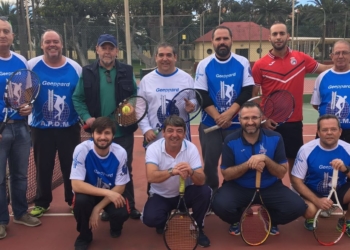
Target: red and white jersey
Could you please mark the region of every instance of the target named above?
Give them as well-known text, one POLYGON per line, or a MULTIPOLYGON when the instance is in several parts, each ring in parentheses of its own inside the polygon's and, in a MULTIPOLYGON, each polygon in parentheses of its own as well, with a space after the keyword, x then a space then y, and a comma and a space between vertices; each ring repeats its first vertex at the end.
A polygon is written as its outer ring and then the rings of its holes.
POLYGON ((256 62, 253 67, 252 72, 254 80, 256 86, 260 86, 262 95, 267 96, 275 90, 288 90, 295 97, 295 110, 288 122, 295 122, 303 120, 302 111, 303 104, 304 78, 306 73, 312 73, 316 71, 319 65, 317 61, 302 52, 290 50, 289 47, 287 53, 284 58, 277 57, 272 54, 270 49, 268 54, 256 62))

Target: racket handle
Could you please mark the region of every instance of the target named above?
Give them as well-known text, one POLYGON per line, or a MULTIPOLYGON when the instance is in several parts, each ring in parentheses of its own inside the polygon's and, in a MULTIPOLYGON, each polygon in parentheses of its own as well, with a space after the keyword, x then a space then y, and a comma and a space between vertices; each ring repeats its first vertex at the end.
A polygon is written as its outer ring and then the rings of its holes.
MULTIPOLYGON (((151 142, 147 142, 145 138, 144 137, 143 143, 143 147, 146 148, 146 146, 151 142)), ((157 136, 158 135, 160 131, 157 129, 152 131, 155 132, 153 133, 157 136)))
POLYGON ((210 127, 203 130, 205 132, 203 133, 208 133, 214 131, 221 128, 219 127, 221 126, 216 125, 211 127, 210 127))
POLYGON ((1 135, 4 130, 6 126, 6 124, 4 121, 0 126, 0 133, 1 135))
POLYGON ((184 194, 185 190, 185 180, 180 176, 179 175, 180 183, 179 188, 179 192, 180 194, 184 194))

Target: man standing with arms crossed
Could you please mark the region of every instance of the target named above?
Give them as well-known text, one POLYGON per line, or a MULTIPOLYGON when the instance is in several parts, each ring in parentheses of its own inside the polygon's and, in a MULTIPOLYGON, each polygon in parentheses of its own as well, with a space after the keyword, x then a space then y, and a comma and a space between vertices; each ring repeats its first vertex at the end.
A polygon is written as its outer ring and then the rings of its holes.
POLYGON ((294 112, 287 122, 276 128, 274 121, 268 120, 263 127, 279 132, 282 136, 285 144, 286 154, 289 166, 289 175, 293 166, 298 150, 303 144, 302 128, 303 126, 302 122, 303 118, 302 113, 303 101, 304 79, 306 73, 320 73, 332 66, 330 65, 324 65, 319 63, 309 56, 301 52, 292 50, 287 45, 290 37, 285 24, 279 23, 274 23, 270 29, 270 41, 273 48, 267 55, 255 62, 252 70, 255 84, 253 92, 253 96, 257 96, 261 86, 261 94, 267 96, 276 90, 287 90, 295 97, 295 108, 294 112))
POLYGON ((41 90, 33 106, 33 115, 31 123, 35 165, 37 173, 37 193, 34 201, 35 207, 31 212, 31 216, 40 217, 49 210, 52 199, 51 184, 57 150, 64 182, 65 201, 71 207, 73 196, 71 182, 69 178, 70 174, 72 156, 75 148, 80 142, 80 131, 79 118, 74 108, 71 98, 81 73, 81 67, 74 61, 62 55, 63 41, 61 35, 53 30, 48 30, 41 36, 41 45, 44 55, 33 58, 28 62, 30 69, 37 73, 41 82, 41 90))
MULTIPOLYGON (((227 135, 231 133, 235 129, 239 128, 239 125, 231 125, 232 117, 238 112, 241 105, 251 98, 254 82, 251 74, 250 65, 247 59, 231 52, 232 42, 232 32, 227 26, 218 26, 213 30, 212 37, 212 44, 216 53, 204 59, 198 64, 196 73, 195 86, 202 96, 203 100, 203 106, 202 119, 199 128, 199 134, 204 164, 204 172, 206 176, 206 184, 210 186, 214 192, 218 189, 219 184, 218 171, 218 163, 222 150, 222 144, 227 135), (219 125, 221 129, 205 134, 204 129, 215 125, 219 125)), ((236 117, 233 121, 238 121, 236 117)))
MULTIPOLYGON (((0 239, 7 237, 6 228, 10 221, 9 214, 6 191, 6 167, 8 162, 11 176, 10 181, 12 208, 14 215, 13 223, 15 223, 33 227, 41 224, 39 219, 31 217, 27 212, 28 206, 26 197, 27 185, 27 181, 28 161, 30 152, 31 140, 26 118, 31 112, 32 106, 21 108, 17 114, 11 118, 0 137, 0 239)), ((7 81, 11 74, 19 69, 28 68, 26 59, 22 56, 10 50, 14 37, 11 24, 7 20, 7 18, 0 17, 0 107, 0 125, 3 121, 6 110, 6 106, 3 97, 7 81)), ((9 109, 8 116, 10 116, 14 110, 9 109)))
MULTIPOLYGON (((95 52, 99 55, 99 59, 93 63, 84 67, 76 89, 73 96, 73 100, 74 106, 80 116, 88 126, 91 126, 95 119, 101 116, 110 116, 121 101, 137 93, 137 87, 133 75, 133 67, 122 63, 117 60, 117 56, 119 52, 117 41, 114 36, 107 34, 103 34, 98 39, 95 52)), ((135 208, 134 191, 132 176, 133 146, 134 146, 134 132, 137 128, 137 124, 126 127, 122 127, 117 125, 117 129, 113 141, 121 146, 126 150, 128 158, 127 164, 130 176, 130 180, 126 185, 125 192, 130 204, 130 217, 133 219, 139 219, 141 215, 139 211, 135 208)), ((101 218, 105 221, 108 220, 108 213, 103 213, 101 218)))

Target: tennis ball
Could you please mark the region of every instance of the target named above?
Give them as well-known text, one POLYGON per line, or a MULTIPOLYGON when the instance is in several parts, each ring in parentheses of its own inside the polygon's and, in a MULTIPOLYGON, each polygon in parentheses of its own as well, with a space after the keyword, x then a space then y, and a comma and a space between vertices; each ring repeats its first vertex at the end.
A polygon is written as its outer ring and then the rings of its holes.
POLYGON ((130 107, 126 105, 126 106, 123 107, 122 110, 123 113, 126 114, 130 112, 130 107))

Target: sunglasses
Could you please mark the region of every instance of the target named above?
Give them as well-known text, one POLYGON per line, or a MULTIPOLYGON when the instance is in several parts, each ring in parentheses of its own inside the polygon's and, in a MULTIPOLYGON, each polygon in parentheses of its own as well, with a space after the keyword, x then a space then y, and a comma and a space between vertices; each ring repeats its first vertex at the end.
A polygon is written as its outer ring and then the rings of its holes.
POLYGON ((110 72, 111 71, 107 70, 104 72, 106 77, 107 83, 112 83, 111 74, 110 76, 110 72))
POLYGON ((6 16, 0 16, 0 20, 4 21, 8 21, 8 17, 6 16))

